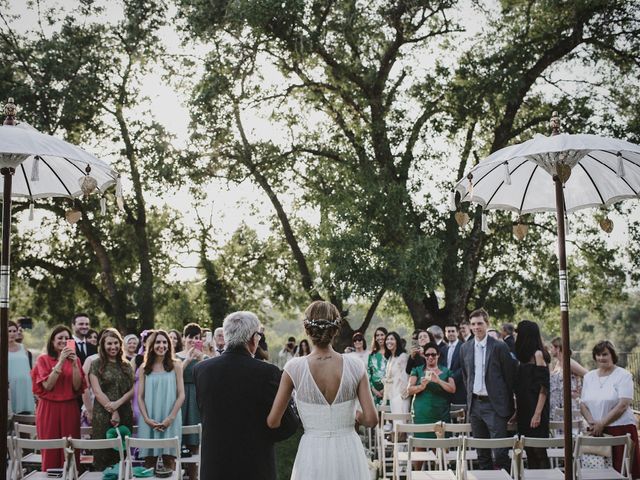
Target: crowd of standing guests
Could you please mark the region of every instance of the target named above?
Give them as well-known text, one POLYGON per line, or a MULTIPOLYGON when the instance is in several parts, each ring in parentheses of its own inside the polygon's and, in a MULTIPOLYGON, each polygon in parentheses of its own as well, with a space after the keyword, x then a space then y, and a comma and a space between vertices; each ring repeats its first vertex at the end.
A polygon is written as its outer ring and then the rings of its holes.
MULTIPOLYGON (((34 361, 32 353, 23 346, 20 325, 9 321, 9 375, 11 408, 14 413, 35 413, 38 439, 79 437, 81 424, 91 425, 93 438, 104 438, 117 428, 123 436, 136 433, 140 438, 159 438, 180 437, 182 425, 197 425, 200 421, 193 372, 198 363, 226 352, 222 328, 211 331, 191 322, 181 331, 150 330, 123 336, 113 327, 97 332, 91 329, 89 315, 80 312, 72 319, 72 328, 57 326, 49 334, 45 352, 34 361)), ((389 405, 392 413, 412 413, 415 423, 450 422, 451 404, 464 406, 475 438, 500 438, 509 436, 508 423, 515 423, 519 434, 529 437, 549 437, 549 420, 560 420, 563 414, 562 344, 558 337, 545 346, 538 324, 529 320, 502 325, 499 331, 491 327, 489 313, 479 308, 459 325, 435 326, 413 332, 409 344, 396 332, 381 327, 375 328, 369 348, 363 333, 355 332, 345 354, 359 359, 366 368, 371 395, 376 405, 389 405)), ((592 435, 629 433, 636 444, 632 472, 634 478, 640 477, 640 460, 636 422, 630 406, 633 398, 633 380, 629 371, 617 366, 618 356, 613 344, 602 340, 593 348, 592 357, 598 367, 590 372, 571 358, 572 416, 583 416, 592 435)), ((282 368, 291 358, 309 355, 312 350, 307 340, 290 337, 273 361, 282 368)), ((508 450, 478 450, 478 460, 480 469, 509 468, 508 450)), ((171 466, 176 452, 157 449, 140 451, 139 455, 149 467, 162 455, 165 464, 171 466)), ((549 460, 544 449, 527 448, 528 468, 549 468, 549 460)), ((42 460, 43 470, 63 466, 63 451, 45 449, 42 460)), ((103 469, 117 462, 117 451, 96 452, 94 467, 103 469)), ((181 455, 189 455, 198 452, 199 441, 196 435, 185 435, 181 455)), ((267 361, 270 356, 261 325, 255 358, 267 361)), ((612 462, 620 470, 620 453, 614 448, 612 462)))

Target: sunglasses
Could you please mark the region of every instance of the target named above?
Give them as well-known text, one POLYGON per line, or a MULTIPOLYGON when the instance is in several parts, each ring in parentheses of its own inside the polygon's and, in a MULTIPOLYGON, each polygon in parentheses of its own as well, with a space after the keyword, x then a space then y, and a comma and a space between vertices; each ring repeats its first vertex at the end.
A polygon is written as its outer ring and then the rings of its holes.
POLYGON ((355 342, 361 342, 365 340, 362 338, 356 338, 352 340, 355 342))
POLYGON ((436 353, 426 353, 425 356, 428 357, 436 357, 439 355, 436 353))

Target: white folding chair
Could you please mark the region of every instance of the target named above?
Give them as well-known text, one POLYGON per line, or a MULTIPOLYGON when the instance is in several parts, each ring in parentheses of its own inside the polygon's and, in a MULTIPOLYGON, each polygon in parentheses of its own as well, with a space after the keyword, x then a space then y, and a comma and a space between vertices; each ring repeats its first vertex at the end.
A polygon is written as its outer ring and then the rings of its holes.
POLYGON ((511 480, 512 476, 517 474, 514 459, 511 460, 510 472, 506 472, 504 469, 498 470, 471 470, 467 468, 466 454, 469 449, 486 449, 507 448, 513 451, 516 446, 517 437, 489 439, 481 439, 463 436, 463 448, 461 457, 462 465, 458 468, 464 468, 463 477, 466 480, 511 480))
MULTIPOLYGON (((564 474, 559 468, 543 469, 531 469, 525 468, 523 455, 515 454, 516 466, 519 480, 564 480, 564 474)), ((519 453, 524 453, 523 449, 527 447, 537 448, 554 449, 562 448, 563 452, 564 438, 537 438, 521 436, 519 446, 516 450, 523 450, 519 453)))
MULTIPOLYGON (((31 424, 23 424, 16 422, 14 424, 14 428, 15 436, 19 438, 37 439, 37 435, 36 426, 31 424)), ((40 466, 42 463, 42 456, 37 450, 33 452, 29 452, 24 455, 21 455, 21 461, 23 464, 27 464, 40 466)))
POLYGON ((418 438, 411 436, 408 440, 408 453, 407 480, 455 480, 460 463, 456 461, 456 473, 450 470, 445 469, 444 455, 446 451, 454 449, 457 454, 461 456, 462 444, 462 437, 427 439, 418 438), (418 448, 429 450, 433 449, 436 453, 435 455, 439 458, 440 470, 414 470, 412 462, 421 460, 415 456, 425 452, 415 450, 418 448))
POLYGON ((631 472, 629 455, 633 445, 630 434, 620 436, 615 436, 595 437, 579 435, 576 438, 574 452, 574 471, 576 480, 609 480, 632 479, 631 472), (617 446, 624 446, 622 459, 621 472, 617 472, 613 467, 594 469, 583 468, 581 462, 581 456, 583 455, 585 447, 614 447, 617 446))
MULTIPOLYGON (((547 453, 551 463, 552 467, 557 468, 562 464, 564 464, 564 444, 559 447, 547 448, 547 453)), ((563 432, 564 428, 564 421, 550 421, 549 426, 550 436, 554 438, 564 438, 563 432)), ((576 435, 580 432, 582 425, 582 420, 576 419, 572 421, 572 430, 574 434, 574 440, 576 435)))
MULTIPOLYGON (((126 438, 125 480, 129 480, 133 478, 133 465, 132 448, 157 449, 171 449, 176 452, 175 459, 175 469, 171 477, 166 477, 172 480, 182 480, 182 465, 180 453, 181 447, 181 443, 179 438, 175 437, 164 439, 147 439, 127 437, 126 438)), ((157 477, 144 477, 146 478, 157 479, 157 477)))
MULTIPOLYGON (((406 435, 408 439, 412 437, 417 433, 436 433, 442 429, 440 423, 426 424, 419 424, 397 423, 394 425, 393 438, 393 478, 397 480, 400 476, 400 471, 401 467, 406 466, 408 459, 408 450, 401 449, 405 444, 399 441, 400 435, 406 435)), ((433 464, 437 469, 441 469, 439 465, 440 461, 434 452, 428 450, 426 451, 417 451, 413 453, 413 461, 418 462, 426 462, 430 471, 433 464)), ((410 468, 407 466, 407 470, 410 468)))
MULTIPOLYGON (((187 435, 194 434, 198 436, 198 445, 201 445, 202 441, 202 425, 200 424, 194 425, 182 426, 182 436, 187 435)), ((199 447, 198 453, 193 453, 188 457, 182 457, 181 461, 183 465, 190 464, 197 464, 198 479, 200 476, 201 452, 199 447)))
MULTIPOLYGON (((385 431, 382 427, 379 442, 379 457, 381 465, 383 478, 392 477, 393 475, 393 453, 396 443, 405 444, 406 446, 406 442, 395 442, 393 427, 391 431, 385 431)), ((392 425, 400 422, 409 423, 411 422, 411 413, 392 413, 382 412, 381 417, 381 422, 382 426, 388 423, 392 425)))
POLYGON ((13 423, 19 423, 24 424, 35 425, 36 423, 36 417, 35 415, 27 414, 14 414, 12 418, 13 423))
MULTIPOLYGON (((46 472, 35 471, 24 476, 23 457, 23 449, 35 450, 39 451, 49 449, 60 449, 64 450, 68 444, 67 439, 51 439, 43 440, 14 437, 13 442, 15 451, 16 463, 16 479, 45 480, 51 479, 46 472)), ((61 478, 64 480, 68 480, 68 466, 65 454, 65 460, 62 468, 63 474, 61 478)))
POLYGON ((67 451, 68 457, 67 462, 69 465, 69 480, 102 480, 103 475, 102 471, 98 472, 86 471, 79 476, 74 457, 75 451, 90 450, 117 450, 119 458, 118 480, 124 480, 125 459, 124 450, 122 443, 122 437, 111 439, 70 439, 67 451))
POLYGON ((378 416, 378 423, 375 429, 373 437, 374 447, 377 451, 378 459, 381 459, 380 444, 381 439, 384 434, 384 426, 382 423, 382 413, 390 413, 390 406, 386 405, 377 405, 376 409, 378 416))
POLYGON ((13 438, 11 436, 7 436, 8 464, 7 462, 6 479, 8 480, 12 480, 17 477, 17 472, 14 477, 14 472, 16 468, 16 454, 15 454, 13 438))
MULTIPOLYGON (((471 436, 472 432, 471 423, 444 423, 443 421, 442 425, 444 429, 444 434, 449 433, 456 437, 467 436, 471 436)), ((465 460, 467 464, 467 468, 470 469, 471 465, 470 464, 477 459, 477 452, 474 450, 470 450, 465 453, 465 460)), ((448 463, 452 461, 457 461, 456 452, 450 452, 445 454, 445 463, 448 463)))

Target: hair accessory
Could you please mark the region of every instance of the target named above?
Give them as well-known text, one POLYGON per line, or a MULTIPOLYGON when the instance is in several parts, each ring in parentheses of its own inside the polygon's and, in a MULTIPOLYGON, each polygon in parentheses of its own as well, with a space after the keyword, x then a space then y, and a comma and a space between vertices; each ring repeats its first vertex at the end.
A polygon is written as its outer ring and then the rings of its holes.
POLYGON ((311 319, 305 318, 303 323, 305 327, 314 327, 318 328, 323 329, 334 327, 339 327, 341 319, 339 318, 335 320, 319 319, 311 319))

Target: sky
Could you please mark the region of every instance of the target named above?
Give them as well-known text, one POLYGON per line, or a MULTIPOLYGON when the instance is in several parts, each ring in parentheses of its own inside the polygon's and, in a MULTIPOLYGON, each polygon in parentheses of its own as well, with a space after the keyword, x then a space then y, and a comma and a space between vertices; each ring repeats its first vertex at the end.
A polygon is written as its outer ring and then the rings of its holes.
MULTIPOLYGON (((255 229, 264 237, 270 234, 265 219, 273 213, 270 204, 263 192, 247 180, 239 185, 231 185, 219 180, 212 180, 205 188, 208 200, 199 207, 199 215, 205 218, 213 217, 217 239, 222 244, 243 222, 255 229)), ((176 146, 183 147, 188 144, 190 120, 184 93, 167 84, 158 73, 152 73, 145 80, 142 93, 150 98, 150 108, 155 118, 176 136, 176 146)), ((147 201, 158 204, 166 203, 178 209, 183 215, 185 224, 195 224, 196 213, 193 200, 186 189, 165 193, 161 198, 154 198, 147 194, 147 201)), ((21 15, 21 20, 14 25, 20 32, 37 27, 37 16, 34 9, 35 3, 22 0, 9 0, 12 11, 21 15)), ((174 274, 176 279, 184 280, 195 279, 197 259, 194 255, 184 254, 177 262, 184 267, 175 267, 174 274)), ((281 134, 276 127, 247 112, 245 118, 251 127, 250 134, 277 137, 281 134)), ((622 246, 627 242, 627 220, 614 214, 612 218, 615 225, 614 232, 606 238, 611 245, 622 246)), ((182 50, 178 34, 171 25, 162 29, 162 38, 170 51, 177 52, 182 50)), ((468 36, 483 29, 467 5, 460 11, 468 30, 468 36)), ((113 20, 120 14, 115 3, 108 2, 104 18, 113 20)), ((266 81, 278 82, 276 72, 267 72, 266 81)), ((318 218, 315 212, 308 210, 304 214, 311 222, 318 218)), ((57 3, 66 7, 75 4, 77 0, 61 0, 57 3)), ((446 176, 450 173, 445 171, 434 181, 455 180, 446 176)), ((433 65, 432 59, 426 58, 420 67, 427 69, 433 65)), ((37 228, 40 217, 36 215, 36 221, 23 228, 37 228)), ((291 197, 284 197, 285 207, 291 204, 291 197)), ((640 209, 635 209, 634 218, 640 219, 640 209)), ((439 143, 438 148, 447 150, 447 144, 439 143)), ((444 196, 442 208, 446 208, 446 196, 444 196)), ((455 156, 455 150, 450 150, 451 155, 455 156)), ((433 188, 429 183, 424 189, 433 188)), ((125 180, 125 190, 129 184, 125 180)), ((205 53, 202 49, 196 53, 205 53)))

